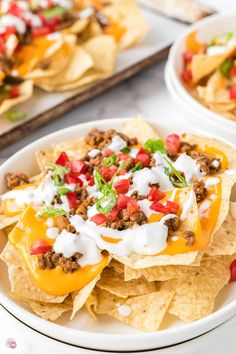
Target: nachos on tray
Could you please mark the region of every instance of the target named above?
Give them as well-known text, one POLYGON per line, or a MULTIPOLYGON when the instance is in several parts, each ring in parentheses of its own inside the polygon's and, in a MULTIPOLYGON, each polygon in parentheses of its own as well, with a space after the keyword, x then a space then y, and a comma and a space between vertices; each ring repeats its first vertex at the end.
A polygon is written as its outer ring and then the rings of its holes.
POLYGON ((220 37, 213 37, 209 43, 203 43, 198 41, 196 32, 192 32, 185 38, 185 51, 183 54, 183 65, 184 67, 181 76, 183 81, 187 86, 194 97, 201 103, 211 110, 232 120, 236 120, 236 40, 233 33, 228 33, 220 37))
POLYGON ((49 92, 71 90, 108 77, 114 72, 115 64, 118 50, 123 50, 135 45, 143 39, 148 29, 142 14, 133 0, 52 0, 1 0, 0 5, 0 115, 14 105, 29 98, 33 94, 32 87, 33 83, 37 86, 49 92), (20 89, 24 82, 28 82, 24 89, 20 89), (13 83, 13 88, 8 90, 10 82, 13 83))
POLYGON ((179 135, 173 134, 163 137, 139 116, 127 122, 121 131, 112 130, 100 131, 94 127, 83 139, 59 143, 36 153, 40 174, 33 177, 25 176, 24 171, 7 173, 5 178, 8 191, 1 195, 0 229, 7 242, 0 257, 8 266, 11 296, 28 304, 36 314, 53 322, 66 311, 72 311, 72 319, 83 306, 94 319, 99 319, 99 314, 107 314, 129 325, 147 331, 158 331, 166 314, 172 314, 185 321, 193 321, 208 315, 214 310, 215 299, 221 290, 230 280, 230 265, 232 271, 231 280, 235 280, 236 226, 234 203, 230 201, 232 187, 236 181, 236 156, 233 148, 217 140, 188 134, 179 135))

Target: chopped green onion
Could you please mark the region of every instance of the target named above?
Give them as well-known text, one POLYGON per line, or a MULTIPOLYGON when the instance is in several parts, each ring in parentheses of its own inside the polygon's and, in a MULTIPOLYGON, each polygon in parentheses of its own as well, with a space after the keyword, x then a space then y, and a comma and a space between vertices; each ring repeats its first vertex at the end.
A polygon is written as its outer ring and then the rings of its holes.
POLYGON ((231 70, 234 64, 233 60, 229 58, 227 59, 221 64, 220 69, 221 74, 226 77, 229 77, 230 73, 231 70))
POLYGON ((50 19, 52 17, 57 16, 61 17, 67 12, 65 8, 58 6, 57 7, 53 7, 48 9, 45 9, 42 11, 44 16, 50 19))
POLYGON ((57 186, 63 186, 64 184, 64 177, 65 175, 68 171, 69 170, 65 167, 55 164, 49 162, 48 165, 53 171, 52 177, 54 182, 54 185, 57 186))
POLYGON ((120 152, 125 153, 129 153, 131 151, 130 147, 127 146, 125 147, 121 149, 120 148, 120 152))
POLYGON ((153 140, 155 139, 148 139, 144 144, 144 149, 153 154, 154 153, 158 151, 162 153, 162 154, 166 154, 166 150, 165 148, 164 141, 161 139, 153 140))
POLYGON ((114 154, 111 155, 103 160, 103 164, 108 167, 109 167, 115 164, 117 160, 117 156, 114 154))
POLYGON ((66 215, 66 212, 64 210, 60 209, 55 209, 50 207, 46 207, 46 208, 38 212, 38 215, 41 217, 52 217, 66 215))
POLYGON ((72 190, 68 189, 69 188, 62 188, 58 190, 57 193, 59 195, 65 195, 72 190))
POLYGON ((107 214, 111 211, 116 204, 116 200, 117 201, 115 192, 111 190, 107 190, 103 196, 96 202, 96 209, 101 213, 106 215, 107 214))
POLYGON ((11 122, 15 122, 23 120, 27 117, 27 113, 19 109, 12 109, 12 110, 7 112, 6 115, 7 120, 11 122))
POLYGON ((135 166, 131 171, 132 173, 136 173, 135 172, 142 169, 142 162, 138 162, 138 164, 137 162, 135 166))
POLYGON ((188 187, 187 181, 186 181, 185 177, 183 177, 179 171, 175 169, 175 168, 168 159, 164 156, 164 158, 168 165, 170 169, 170 170, 167 168, 165 168, 165 172, 168 176, 170 180, 173 185, 174 186, 180 188, 184 188, 188 187), (173 175, 177 177, 178 181, 176 181, 173 177, 173 175))

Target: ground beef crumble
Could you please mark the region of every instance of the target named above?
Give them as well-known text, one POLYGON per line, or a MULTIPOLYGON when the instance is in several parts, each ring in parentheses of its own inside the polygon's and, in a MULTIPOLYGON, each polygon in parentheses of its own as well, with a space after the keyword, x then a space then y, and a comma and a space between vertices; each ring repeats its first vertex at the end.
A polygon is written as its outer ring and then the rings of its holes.
POLYGON ((29 183, 29 180, 27 176, 23 173, 10 173, 10 172, 6 174, 5 177, 6 184, 9 189, 12 189, 19 186, 29 183))
POLYGON ((205 199, 207 195, 207 189, 205 185, 204 181, 201 180, 201 181, 194 182, 193 187, 193 189, 195 193, 197 202, 199 202, 205 199))
POLYGON ((165 224, 168 228, 168 231, 169 233, 173 231, 177 231, 179 229, 180 225, 180 220, 178 216, 175 216, 177 217, 167 219, 165 222, 165 224))
POLYGON ((196 160, 196 161, 200 167, 201 172, 210 175, 214 174, 220 171, 222 166, 221 161, 221 160, 217 158, 211 157, 201 152, 193 151, 190 154, 191 157, 196 160))
POLYGON ((186 241, 186 246, 189 247, 193 246, 195 242, 195 233, 192 231, 185 231, 183 234, 183 236, 186 241))
POLYGON ((125 135, 112 129, 110 129, 106 131, 99 131, 98 129, 94 128, 89 132, 85 138, 85 142, 89 145, 95 148, 102 149, 111 143, 113 137, 117 135, 121 137, 124 141, 126 141, 128 146, 135 145, 137 144, 137 139, 135 138, 129 138, 125 135))
POLYGON ((72 257, 68 258, 64 257, 61 253, 57 253, 53 251, 49 251, 49 252, 37 256, 38 258, 38 262, 39 268, 43 270, 48 269, 53 269, 57 267, 59 265, 66 274, 74 272, 80 268, 80 266, 77 262, 78 259, 82 257, 82 256, 83 255, 78 252, 74 253, 72 257))

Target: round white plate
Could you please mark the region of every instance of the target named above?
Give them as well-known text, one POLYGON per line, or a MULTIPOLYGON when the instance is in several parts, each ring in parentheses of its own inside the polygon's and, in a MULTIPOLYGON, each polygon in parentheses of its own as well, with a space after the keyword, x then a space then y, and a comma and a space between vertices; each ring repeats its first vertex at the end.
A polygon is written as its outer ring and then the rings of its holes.
POLYGON ((168 69, 167 73, 168 79, 172 81, 179 99, 179 103, 187 107, 198 116, 201 122, 211 123, 215 127, 221 128, 222 132, 228 133, 234 131, 236 137, 236 121, 230 120, 210 110, 204 106, 195 99, 192 96, 184 86, 180 78, 183 67, 183 59, 182 55, 185 50, 185 39, 188 34, 195 30, 200 41, 210 41, 213 36, 221 36, 229 32, 234 32, 236 36, 235 26, 236 12, 232 11, 231 13, 218 14, 206 18, 187 28, 187 30, 182 33, 175 42, 170 51, 167 64, 168 69))
MULTIPOLYGON (((93 321, 87 314, 82 311, 73 321, 69 321, 69 315, 65 315, 56 323, 51 323, 40 318, 31 313, 27 307, 10 298, 9 293, 9 284, 6 267, 4 263, 0 261, 0 303, 13 314, 23 322, 40 332, 51 337, 62 341, 71 344, 86 348, 113 351, 133 351, 153 349, 171 345, 193 338, 214 328, 233 316, 236 312, 236 284, 230 284, 221 294, 217 300, 215 312, 208 316, 200 320, 190 323, 185 323, 178 320, 172 316, 167 316, 163 328, 167 328, 154 333, 145 333, 127 326, 107 316, 101 316, 98 321, 93 321)), ((37 150, 52 146, 56 143, 81 138, 94 127, 104 130, 111 128, 120 129, 127 119, 121 119, 120 118, 92 122, 70 127, 49 135, 37 141, 18 152, 7 161, 0 168, 0 191, 4 193, 4 173, 11 171, 21 171, 27 174, 32 175, 38 172, 35 161, 34 154, 37 150)), ((171 131, 167 121, 158 125, 152 121, 152 124, 156 125, 159 132, 164 135, 173 132, 179 133, 187 131, 186 126, 178 122, 171 124, 171 131)), ((0 249, 5 241, 1 240, 0 249)))

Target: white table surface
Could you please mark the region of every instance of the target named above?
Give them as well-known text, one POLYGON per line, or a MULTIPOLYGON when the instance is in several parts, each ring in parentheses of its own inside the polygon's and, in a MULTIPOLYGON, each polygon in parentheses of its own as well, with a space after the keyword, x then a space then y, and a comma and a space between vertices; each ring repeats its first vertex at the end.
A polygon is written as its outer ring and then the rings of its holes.
MULTIPOLYGON (((164 63, 160 63, 147 70, 133 78, 119 85, 119 86, 87 103, 42 128, 20 141, 0 151, 0 163, 23 147, 41 137, 54 131, 71 125, 103 118, 120 117, 126 117, 138 113, 145 117, 156 120, 169 119, 170 125, 172 120, 184 120, 181 111, 171 99, 167 92, 164 82, 164 63)), ((204 347, 201 347, 201 352, 204 348, 204 354, 231 354, 236 352, 235 346, 234 333, 236 333, 236 321, 232 321, 229 326, 224 326, 211 334, 211 341, 205 341, 204 347)), ((222 8, 229 10, 233 7, 236 11, 236 0, 208 0, 207 2, 222 8)), ((197 349, 196 342, 188 345, 187 351, 177 350, 176 352, 173 347, 165 351, 166 354, 180 353, 193 354, 200 353, 199 349, 197 349)), ((3 326, 0 319, 0 328, 3 326)))

